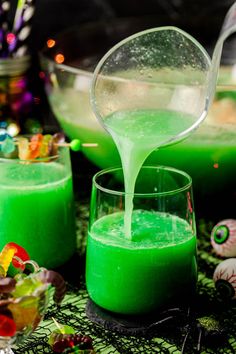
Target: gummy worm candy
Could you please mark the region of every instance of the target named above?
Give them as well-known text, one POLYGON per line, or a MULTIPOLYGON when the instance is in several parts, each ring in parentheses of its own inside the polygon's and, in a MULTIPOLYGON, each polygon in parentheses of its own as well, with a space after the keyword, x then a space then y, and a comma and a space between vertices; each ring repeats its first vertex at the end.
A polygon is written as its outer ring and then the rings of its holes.
POLYGON ((6 276, 7 272, 11 262, 12 262, 13 257, 16 251, 16 250, 13 246, 13 248, 6 246, 5 246, 0 254, 0 275, 2 276, 6 276))
POLYGON ((65 295, 66 291, 66 284, 62 276, 58 273, 54 271, 50 270, 43 269, 39 274, 39 277, 42 282, 52 284, 55 288, 55 290, 53 298, 55 302, 59 305, 62 301, 65 295))
POLYGON ((83 335, 75 332, 74 328, 68 325, 64 325, 59 323, 53 318, 52 318, 57 328, 51 332, 48 343, 54 352, 59 353, 68 353, 91 354, 96 354, 93 347, 92 338, 86 335, 83 335))
POLYGON ((3 277, 5 278, 0 278, 0 293, 9 293, 15 289, 16 281, 15 279, 8 277, 3 277))
POLYGON ((40 133, 33 135, 30 140, 27 137, 21 136, 13 140, 12 136, 0 130, 0 150, 4 153, 10 153, 14 151, 18 144, 18 154, 20 160, 34 160, 38 158, 45 158, 50 157, 57 156, 58 152, 58 147, 70 147, 71 150, 76 152, 80 151, 82 147, 96 147, 99 145, 96 143, 83 143, 78 139, 74 139, 69 143, 65 143, 65 137, 63 133, 56 133, 53 135, 48 134, 44 135, 40 133))
POLYGON ((89 336, 84 336, 80 334, 76 334, 72 335, 63 335, 60 339, 57 337, 52 345, 51 345, 53 352, 60 353, 92 353, 96 354, 95 353, 93 349, 92 340, 89 336))
MULTIPOLYGON (((60 353, 95 353, 93 349, 92 339, 88 336, 86 336, 79 334, 64 334, 59 335, 58 333, 58 335, 51 338, 51 345, 53 352, 60 353)), ((52 332, 51 336, 54 333, 52 332)))
POLYGON ((16 325, 13 319, 5 315, 0 314, 0 336, 13 336, 16 332, 16 325))
POLYGON ((0 275, 2 276, 6 276, 9 267, 11 262, 12 262, 13 266, 20 269, 24 270, 25 266, 24 266, 23 262, 19 262, 18 260, 14 260, 13 256, 16 256, 22 260, 23 261, 25 261, 29 259, 29 257, 25 249, 16 244, 16 243, 11 242, 7 244, 6 244, 2 250, 0 254, 0 275))

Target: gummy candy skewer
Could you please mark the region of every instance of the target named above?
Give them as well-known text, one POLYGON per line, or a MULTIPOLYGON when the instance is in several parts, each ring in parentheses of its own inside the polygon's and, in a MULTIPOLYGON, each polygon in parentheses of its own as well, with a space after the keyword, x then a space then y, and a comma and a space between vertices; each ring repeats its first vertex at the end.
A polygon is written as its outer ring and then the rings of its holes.
POLYGON ((58 157, 58 147, 70 147, 71 150, 76 152, 81 150, 82 147, 95 147, 99 145, 96 143, 81 143, 80 139, 75 139, 68 143, 65 142, 65 137, 63 133, 55 133, 54 135, 48 134, 44 135, 40 133, 34 135, 30 137, 20 136, 14 139, 3 129, 0 129, 0 151, 5 154, 9 154, 15 151, 18 145, 18 155, 19 159, 24 161, 28 160, 32 160, 36 161, 37 158, 43 159, 49 157, 54 158, 58 157))
MULTIPOLYGON (((86 147, 84 148, 91 147, 98 147, 98 144, 96 143, 81 143, 79 139, 74 139, 69 143, 54 143, 55 146, 60 147, 69 147, 74 151, 79 151, 81 147, 86 147)), ((12 143, 17 146, 20 143, 16 140, 17 141, 12 140, 12 143)), ((4 145, 4 142, 6 141, 0 141, 0 145, 4 145)))

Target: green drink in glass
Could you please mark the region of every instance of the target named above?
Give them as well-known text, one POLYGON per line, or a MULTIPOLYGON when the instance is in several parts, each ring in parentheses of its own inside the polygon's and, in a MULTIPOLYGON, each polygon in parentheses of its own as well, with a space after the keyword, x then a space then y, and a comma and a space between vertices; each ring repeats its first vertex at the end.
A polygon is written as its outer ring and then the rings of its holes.
POLYGON ((105 309, 116 313, 133 315, 148 314, 166 307, 190 300, 195 291, 197 277, 196 254, 196 235, 194 214, 192 202, 191 178, 183 172, 171 168, 170 167, 142 167, 137 179, 135 192, 133 196, 132 229, 130 238, 125 233, 124 219, 125 201, 127 194, 124 190, 123 172, 121 168, 104 170, 95 175, 93 182, 89 233, 87 246, 86 265, 86 282, 89 295, 96 304, 105 309))
POLYGON ((0 221, 1 225, 0 234, 0 247, 2 248, 7 242, 15 242, 25 248, 32 258, 41 266, 54 268, 63 264, 75 253, 76 243, 74 209, 72 179, 69 150, 67 147, 61 147, 58 151, 58 155, 40 160, 24 161, 14 158, 12 159, 0 158, 0 198, 1 202, 0 215, 0 221))

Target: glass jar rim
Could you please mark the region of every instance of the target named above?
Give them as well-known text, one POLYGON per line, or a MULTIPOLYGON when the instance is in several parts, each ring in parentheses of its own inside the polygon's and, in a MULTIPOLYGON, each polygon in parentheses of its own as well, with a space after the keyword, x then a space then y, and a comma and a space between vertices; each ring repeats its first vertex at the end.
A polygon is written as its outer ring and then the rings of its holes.
POLYGON ((94 186, 100 191, 114 195, 124 196, 131 195, 135 197, 141 197, 143 196, 148 197, 148 196, 152 197, 157 196, 157 197, 171 195, 182 192, 189 189, 192 185, 192 179, 190 175, 184 171, 172 167, 161 165, 145 165, 143 166, 142 166, 140 171, 144 169, 153 169, 157 170, 168 171, 177 175, 184 177, 186 180, 182 187, 180 187, 168 190, 169 191, 142 193, 128 193, 124 191, 118 191, 114 189, 105 188, 98 183, 97 179, 102 176, 109 173, 113 173, 119 171, 123 171, 122 167, 121 166, 115 167, 111 167, 100 171, 95 174, 92 179, 93 185, 94 186))
POLYGON ((30 66, 31 59, 32 58, 28 55, 25 56, 12 58, 4 58, 0 59, 0 76, 15 76, 23 74, 28 70, 30 66))

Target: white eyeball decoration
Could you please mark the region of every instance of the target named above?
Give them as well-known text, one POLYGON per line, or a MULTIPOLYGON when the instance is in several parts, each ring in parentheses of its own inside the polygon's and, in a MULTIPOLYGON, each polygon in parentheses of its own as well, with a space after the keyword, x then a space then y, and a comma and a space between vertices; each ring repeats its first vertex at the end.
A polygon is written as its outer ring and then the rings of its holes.
POLYGON ((213 275, 213 281, 214 279, 216 289, 223 298, 234 299, 236 299, 236 258, 231 258, 221 262, 216 268, 213 275))
POLYGON ((236 256, 236 220, 232 219, 225 219, 216 224, 212 230, 211 235, 211 243, 217 255, 224 257, 232 257, 236 256))

